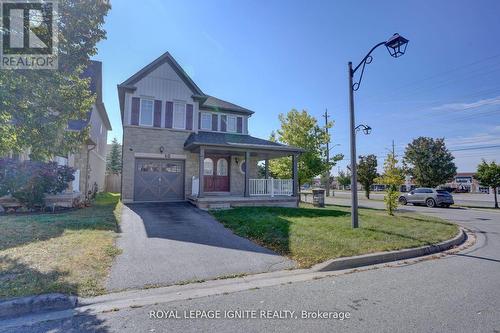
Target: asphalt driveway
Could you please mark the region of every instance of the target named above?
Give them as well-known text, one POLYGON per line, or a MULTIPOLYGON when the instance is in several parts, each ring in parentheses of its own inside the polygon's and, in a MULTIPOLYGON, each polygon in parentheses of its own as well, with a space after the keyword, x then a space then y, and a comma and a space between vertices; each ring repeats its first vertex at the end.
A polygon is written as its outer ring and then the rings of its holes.
POLYGON ((109 291, 148 286, 165 285, 198 280, 210 279, 238 274, 259 273, 294 267, 294 262, 248 240, 235 235, 206 212, 198 209, 187 203, 156 203, 154 204, 133 204, 124 206, 121 219, 121 235, 116 243, 123 251, 114 262, 107 285, 109 291))

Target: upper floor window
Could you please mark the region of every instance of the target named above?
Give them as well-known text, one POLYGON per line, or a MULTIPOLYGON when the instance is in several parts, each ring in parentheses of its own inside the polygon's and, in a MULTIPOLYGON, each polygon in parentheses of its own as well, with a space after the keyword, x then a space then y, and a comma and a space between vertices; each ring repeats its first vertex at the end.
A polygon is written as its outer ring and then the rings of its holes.
POLYGON ((145 99, 141 99, 140 110, 139 125, 144 126, 153 126, 153 100, 145 99))
POLYGON ((236 132, 237 130, 237 117, 235 116, 228 116, 227 119, 227 131, 230 132, 236 132))
POLYGON ((204 130, 211 130, 212 128, 212 117, 211 113, 201 113, 201 129, 204 130))
POLYGON ((173 113, 173 128, 178 129, 185 129, 186 127, 186 105, 184 102, 176 101, 174 102, 173 113))

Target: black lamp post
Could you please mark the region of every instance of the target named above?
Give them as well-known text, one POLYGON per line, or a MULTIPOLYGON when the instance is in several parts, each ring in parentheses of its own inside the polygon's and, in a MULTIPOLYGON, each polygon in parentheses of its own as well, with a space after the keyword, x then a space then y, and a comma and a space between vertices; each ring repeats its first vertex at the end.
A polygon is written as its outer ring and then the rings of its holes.
MULTIPOLYGON (((397 58, 401 56, 405 53, 407 45, 409 41, 405 38, 396 33, 391 38, 386 41, 379 43, 374 46, 357 66, 353 69, 352 61, 348 63, 349 89, 350 121, 351 171, 351 199, 352 203, 351 212, 351 220, 353 228, 358 228, 358 209, 357 186, 357 176, 356 145, 356 140, 355 135, 357 128, 355 124, 354 107, 354 91, 358 91, 364 72, 365 66, 371 63, 373 59, 371 53, 380 46, 385 45, 391 56, 397 58), (358 82, 353 83, 354 75, 362 65, 361 72, 358 82)), ((368 135, 371 131, 371 127, 364 125, 363 131, 368 135)))

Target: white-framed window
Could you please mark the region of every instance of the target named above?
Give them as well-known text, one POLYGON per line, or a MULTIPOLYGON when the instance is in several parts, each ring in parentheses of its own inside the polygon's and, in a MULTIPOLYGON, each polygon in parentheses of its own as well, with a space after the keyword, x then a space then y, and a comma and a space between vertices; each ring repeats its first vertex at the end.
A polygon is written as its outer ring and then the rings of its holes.
POLYGON ((217 176, 227 176, 228 174, 228 163, 226 159, 224 158, 220 158, 217 162, 217 176))
POLYGON ((185 129, 186 127, 186 103, 184 102, 178 101, 174 101, 173 110, 173 128, 178 129, 185 129))
POLYGON ((213 160, 210 158, 205 158, 204 161, 204 175, 213 175, 214 171, 214 167, 213 160))
POLYGON ((199 129, 206 130, 211 130, 212 128, 212 114, 210 113, 204 112, 202 113, 201 114, 201 128, 199 129))
POLYGON ((153 119, 154 115, 153 110, 154 102, 152 101, 154 100, 141 98, 140 106, 140 110, 139 125, 144 126, 153 126, 153 119))
POLYGON ((230 132, 236 132, 237 130, 237 117, 235 116, 228 115, 227 118, 227 131, 230 132))

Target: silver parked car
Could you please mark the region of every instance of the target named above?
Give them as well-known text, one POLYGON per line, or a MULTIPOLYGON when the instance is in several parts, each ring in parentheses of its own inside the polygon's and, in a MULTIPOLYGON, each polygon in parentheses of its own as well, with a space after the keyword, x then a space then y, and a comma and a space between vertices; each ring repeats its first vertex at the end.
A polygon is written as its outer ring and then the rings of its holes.
POLYGON ((453 197, 450 193, 445 190, 439 190, 428 188, 417 188, 404 194, 399 197, 399 204, 406 205, 407 203, 411 203, 415 205, 425 204, 429 207, 435 207, 437 206, 448 207, 454 203, 453 197))

